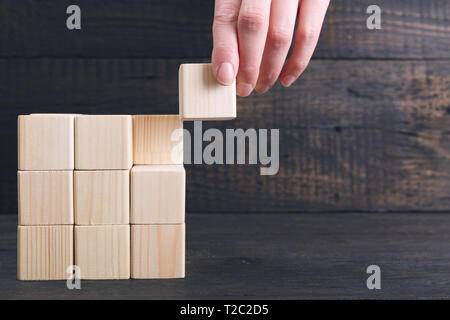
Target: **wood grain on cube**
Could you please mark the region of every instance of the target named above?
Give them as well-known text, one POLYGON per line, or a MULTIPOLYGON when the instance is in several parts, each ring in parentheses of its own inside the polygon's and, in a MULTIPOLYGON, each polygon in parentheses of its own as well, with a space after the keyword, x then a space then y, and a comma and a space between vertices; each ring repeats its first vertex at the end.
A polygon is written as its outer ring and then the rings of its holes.
POLYGON ((130 179, 129 170, 97 170, 95 171, 75 171, 74 178, 75 223, 78 225, 97 225, 120 224, 129 224, 129 183, 130 179))
POLYGON ((185 168, 181 165, 142 165, 142 166, 133 166, 131 176, 131 213, 130 222, 133 224, 172 224, 183 223, 185 218, 185 186, 186 182, 185 173, 185 168))
POLYGON ((69 266, 73 265, 73 225, 62 225, 60 226, 19 226, 17 237, 17 253, 18 257, 17 264, 17 276, 19 280, 60 280, 68 278, 67 270, 69 266))
POLYGON ((224 86, 218 83, 215 78, 212 71, 211 64, 182 64, 179 69, 179 101, 180 115, 183 120, 219 120, 232 119, 236 117, 236 86, 235 81, 232 85, 224 86))
POLYGON ((132 118, 128 115, 82 115, 75 118, 75 165, 76 169, 86 170, 109 169, 129 169, 132 165, 132 118))
POLYGON ((184 278, 185 274, 185 223, 173 225, 131 225, 131 278, 149 278, 184 278))
POLYGON ((134 164, 183 164, 183 123, 178 115, 137 115, 133 117, 133 140, 134 164))
POLYGON ((80 268, 81 274, 81 279, 128 279, 130 276, 130 225, 114 225, 112 226, 75 226, 75 264, 80 268))
POLYGON ((51 225, 74 224, 73 187, 73 170, 64 170, 62 171, 18 171, 17 175, 18 187, 18 219, 19 225, 51 225))
POLYGON ((23 115, 18 117, 18 170, 74 170, 74 115, 68 114, 33 114, 31 115, 23 115))

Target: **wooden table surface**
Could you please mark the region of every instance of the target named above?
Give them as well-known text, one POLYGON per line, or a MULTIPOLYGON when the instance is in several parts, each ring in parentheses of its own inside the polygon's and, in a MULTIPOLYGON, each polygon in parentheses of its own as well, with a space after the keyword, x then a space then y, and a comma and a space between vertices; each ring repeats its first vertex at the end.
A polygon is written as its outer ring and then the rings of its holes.
POLYGON ((23 282, 16 280, 16 217, 12 215, 0 215, 0 299, 317 299, 406 298, 410 299, 437 298, 450 298, 450 215, 434 213, 414 213, 356 214, 352 213, 332 214, 187 214, 187 255, 185 279, 165 280, 81 281, 82 290, 67 290, 65 281, 23 282), (366 267, 373 264, 381 266, 381 290, 368 290, 366 286, 366 267))

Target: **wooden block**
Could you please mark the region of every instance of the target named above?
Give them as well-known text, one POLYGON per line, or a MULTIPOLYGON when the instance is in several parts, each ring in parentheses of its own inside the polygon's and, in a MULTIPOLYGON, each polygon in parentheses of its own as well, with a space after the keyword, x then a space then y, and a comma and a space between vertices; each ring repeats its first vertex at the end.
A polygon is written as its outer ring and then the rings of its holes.
POLYGON ((65 170, 63 171, 18 171, 17 175, 18 181, 18 219, 19 225, 52 225, 73 224, 74 220, 73 193, 73 170, 65 170))
POLYGON ((183 123, 178 115, 137 115, 133 117, 133 138, 134 164, 183 164, 183 123))
POLYGON ((74 170, 74 115, 66 114, 33 114, 31 115, 23 115, 18 117, 18 170, 74 170))
POLYGON ((180 115, 183 120, 217 120, 232 119, 236 117, 236 83, 229 86, 224 86, 218 83, 214 77, 212 71, 211 64, 181 64, 179 71, 179 101, 180 115))
POLYGON ((128 115, 81 115, 76 117, 75 122, 75 168, 83 170, 112 169, 130 169, 132 165, 132 118, 128 115))
POLYGON ((75 223, 78 225, 97 225, 120 224, 129 224, 129 187, 130 175, 129 170, 98 170, 96 171, 75 171, 74 175, 75 223))
POLYGON ((130 222, 133 224, 176 224, 183 223, 185 219, 185 168, 181 165, 152 165, 150 166, 133 166, 131 176, 131 213, 130 222))
POLYGON ((18 235, 17 252, 18 256, 17 265, 17 274, 18 280, 59 280, 66 279, 70 276, 67 272, 68 267, 73 265, 73 225, 64 225, 62 226, 18 226, 18 235))
POLYGON ((173 225, 131 225, 131 277, 139 279, 185 278, 185 223, 173 225))
POLYGON ((112 226, 75 226, 75 262, 81 271, 81 279, 128 279, 130 276, 130 225, 114 225, 112 226))

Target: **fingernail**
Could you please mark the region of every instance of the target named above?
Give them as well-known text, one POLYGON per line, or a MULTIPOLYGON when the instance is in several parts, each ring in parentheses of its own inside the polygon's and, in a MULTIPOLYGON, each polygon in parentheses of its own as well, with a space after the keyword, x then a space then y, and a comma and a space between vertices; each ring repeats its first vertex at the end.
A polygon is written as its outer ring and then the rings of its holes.
POLYGON ((233 83, 234 79, 234 72, 232 64, 228 62, 224 62, 219 68, 217 74, 217 80, 224 85, 230 85, 233 83))
POLYGON ((245 97, 249 95, 250 95, 253 90, 253 86, 249 84, 245 83, 239 83, 236 88, 237 94, 240 96, 245 97))
POLYGON ((261 84, 258 84, 256 87, 256 91, 260 93, 264 93, 268 91, 271 88, 267 85, 261 84))
POLYGON ((281 82, 283 86, 287 87, 291 86, 294 81, 297 79, 295 78, 297 77, 291 76, 287 75, 289 76, 284 77, 282 81, 281 82))

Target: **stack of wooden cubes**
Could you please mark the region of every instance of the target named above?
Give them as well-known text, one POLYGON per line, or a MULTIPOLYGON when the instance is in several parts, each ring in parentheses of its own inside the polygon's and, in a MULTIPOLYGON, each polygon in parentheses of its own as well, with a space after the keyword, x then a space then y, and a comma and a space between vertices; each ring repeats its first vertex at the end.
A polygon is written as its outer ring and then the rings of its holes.
POLYGON ((128 279, 130 275, 130 251, 129 198, 130 170, 133 164, 132 116, 128 115, 81 115, 75 117, 75 161, 74 184, 75 222, 75 264, 81 269, 81 279, 128 279))
POLYGON ((183 165, 183 148, 177 147, 178 139, 172 139, 172 134, 178 131, 182 135, 183 123, 178 115, 163 115, 147 116, 133 116, 134 164, 131 174, 131 213, 130 217, 131 227, 131 278, 177 278, 184 277, 185 269, 185 172, 183 165))
POLYGON ((71 275, 72 265, 79 266, 81 279, 124 279, 133 278, 144 279, 183 278, 185 274, 185 195, 186 176, 183 164, 183 120, 196 120, 229 119, 236 117, 235 85, 224 87, 215 82, 210 65, 206 64, 181 65, 179 78, 180 94, 180 115, 93 115, 33 114, 18 117, 18 200, 19 204, 18 251, 18 280, 49 280, 66 279, 71 275))
POLYGON ((74 166, 74 115, 37 115, 18 116, 18 191, 18 280, 54 280, 67 278, 66 269, 73 264, 74 250, 73 240, 74 226, 73 176, 74 166))

